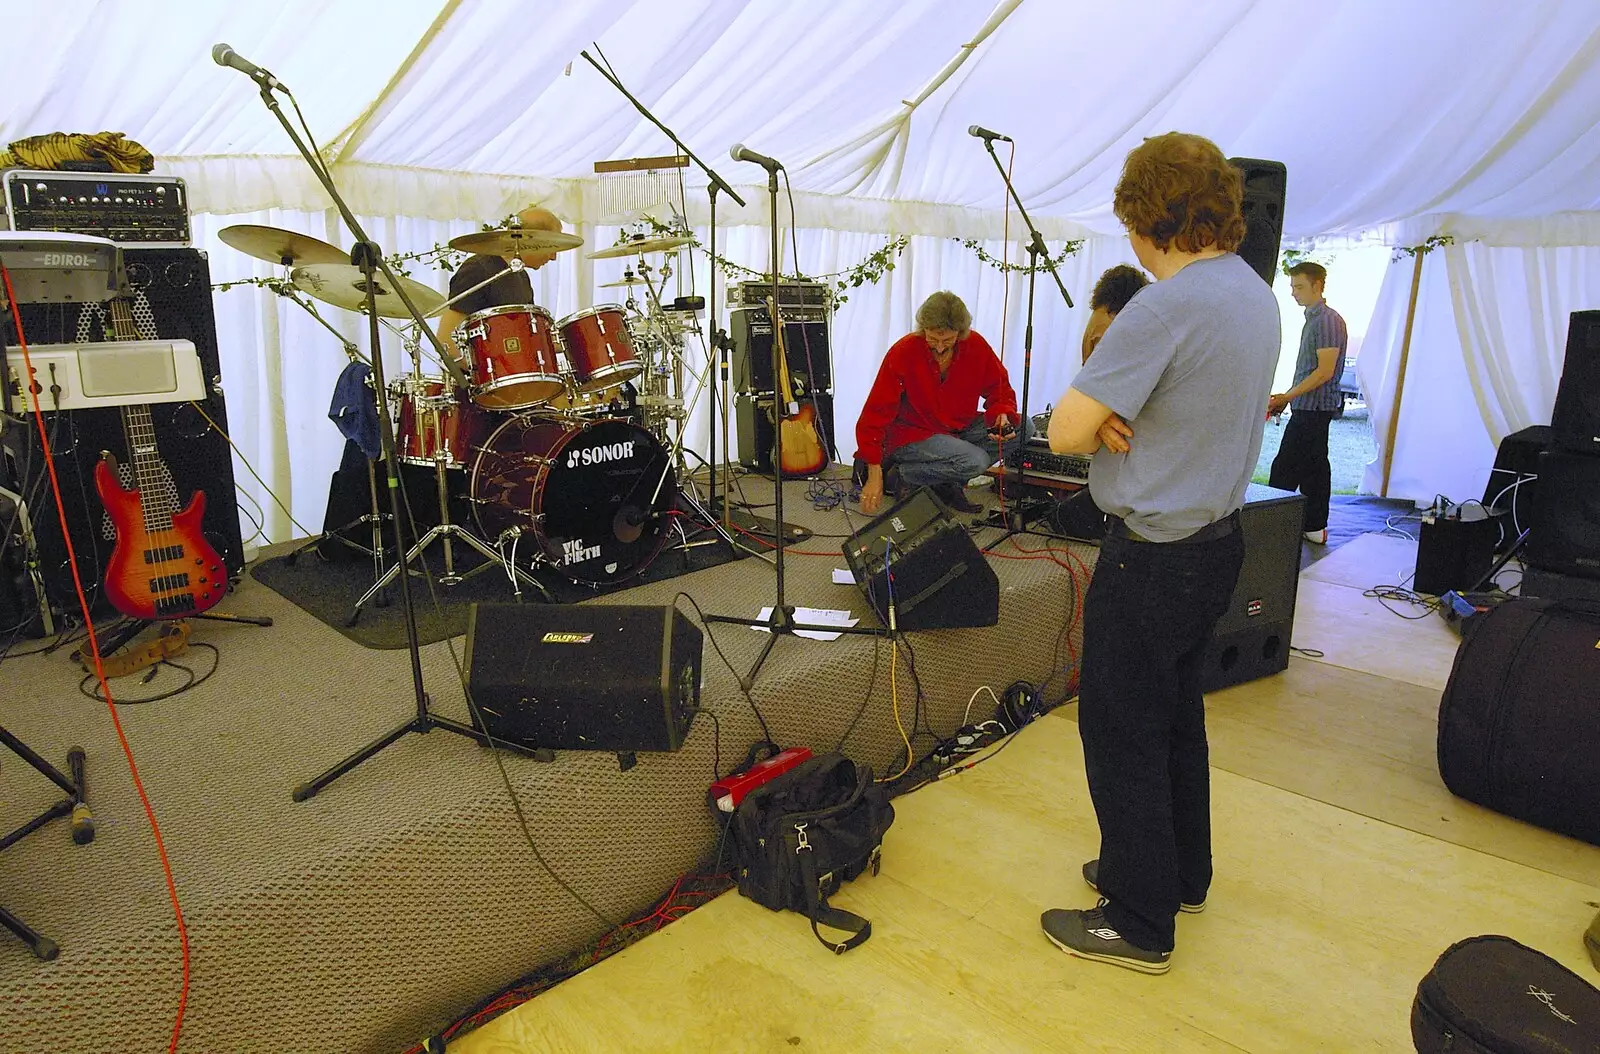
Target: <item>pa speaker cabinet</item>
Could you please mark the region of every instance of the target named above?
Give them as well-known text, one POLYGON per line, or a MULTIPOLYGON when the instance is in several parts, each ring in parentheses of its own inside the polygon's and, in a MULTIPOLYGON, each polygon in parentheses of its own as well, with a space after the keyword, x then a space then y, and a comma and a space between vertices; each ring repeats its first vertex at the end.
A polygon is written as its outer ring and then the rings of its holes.
POLYGON ((1552 417, 1555 445, 1563 450, 1600 455, 1600 309, 1572 312, 1570 317, 1564 365, 1552 417))
MULTIPOLYGON (((831 389, 830 314, 827 308, 818 306, 792 306, 779 309, 783 318, 787 367, 796 394, 831 389)), ((774 392, 772 331, 770 316, 765 306, 742 306, 730 311, 730 335, 733 342, 732 368, 734 389, 740 392, 774 392)))
POLYGON ((1278 267, 1286 194, 1286 167, 1280 162, 1246 158, 1230 158, 1229 163, 1240 170, 1244 181, 1242 207, 1246 228, 1245 237, 1236 251, 1269 285, 1273 283, 1278 267))
POLYGON ((1512 529, 1506 532, 1498 548, 1508 548, 1531 522, 1538 489, 1538 457, 1553 445, 1553 429, 1548 425, 1533 425, 1506 436, 1499 443, 1494 464, 1485 487, 1482 503, 1487 509, 1509 513, 1512 529))
POLYGON ((1541 455, 1539 463, 1539 488, 1526 556, 1529 565, 1561 574, 1600 578, 1600 455, 1581 454, 1553 449, 1541 455))
POLYGON ((1600 578, 1588 578, 1562 574, 1530 565, 1525 568, 1518 591, 1519 596, 1566 601, 1574 600, 1590 602, 1600 608, 1600 578))
MULTIPOLYGON (((193 249, 129 249, 122 251, 129 281, 136 291, 135 322, 142 320, 147 304, 158 338, 191 340, 199 356, 208 396, 198 404, 223 431, 229 427, 222 389, 208 260, 204 253, 193 249)), ((181 506, 198 490, 207 495, 202 531, 223 559, 231 577, 241 574, 244 564, 231 452, 226 440, 190 402, 151 403, 150 411, 157 449, 168 468, 181 506)), ((100 582, 114 543, 94 485, 93 473, 102 451, 110 450, 122 464, 131 464, 119 408, 99 408, 45 414, 72 539, 85 585, 100 582)), ((77 604, 54 502, 46 482, 30 506, 40 549, 41 572, 53 602, 75 611, 77 604)), ((29 344, 78 342, 83 304, 23 304, 19 306, 29 344)), ((5 430, 7 454, 19 468, 31 466, 35 488, 43 477, 43 459, 36 449, 38 436, 30 421, 29 427, 5 430)), ((13 348, 17 341, 8 310, 0 326, 13 348)), ((104 339, 104 326, 90 327, 89 340, 104 339)))
POLYGON ((1475 503, 1450 506, 1441 516, 1426 515, 1421 524, 1412 587, 1416 592, 1440 596, 1449 591, 1463 592, 1477 588, 1492 567, 1495 551, 1504 531, 1504 514, 1492 512, 1475 503))
POLYGON ((999 619, 999 586, 996 574, 963 526, 953 521, 950 511, 925 487, 904 498, 852 536, 843 546, 843 554, 856 582, 884 626, 890 625, 889 609, 892 598, 895 610, 895 628, 902 630, 995 626, 999 619))
POLYGON ((490 735, 539 748, 611 751, 675 751, 682 746, 700 699, 702 631, 671 606, 473 604, 469 617, 466 651, 470 693, 490 735))
MULTIPOLYGON (((773 408, 774 396, 770 393, 761 394, 741 393, 735 396, 735 425, 740 463, 761 473, 771 473, 774 438, 773 408)), ((812 406, 818 423, 822 441, 831 463, 839 460, 834 437, 834 408, 832 392, 818 391, 799 400, 802 404, 812 406)))
POLYGON ((1241 512, 1241 526, 1245 550, 1243 566, 1228 610, 1217 624, 1204 656, 1201 678, 1203 691, 1208 692, 1278 673, 1287 667, 1296 604, 1303 525, 1304 497, 1252 484, 1241 512))

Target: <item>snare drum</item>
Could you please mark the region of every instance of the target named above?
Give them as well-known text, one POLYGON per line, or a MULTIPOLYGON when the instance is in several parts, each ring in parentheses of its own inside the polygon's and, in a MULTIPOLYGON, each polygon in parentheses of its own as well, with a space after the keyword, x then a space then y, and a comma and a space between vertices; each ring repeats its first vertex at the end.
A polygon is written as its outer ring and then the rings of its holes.
POLYGON ((560 333, 571 368, 575 386, 582 391, 601 391, 618 386, 638 375, 642 369, 623 309, 617 304, 604 304, 566 317, 559 322, 560 333))
POLYGON ((534 305, 501 305, 469 315, 453 334, 456 344, 465 351, 470 361, 468 369, 471 397, 479 406, 494 410, 518 410, 538 406, 564 390, 552 315, 534 305))
POLYGON ((397 452, 401 462, 415 465, 432 466, 442 459, 446 468, 465 468, 501 417, 466 400, 458 390, 446 386, 443 377, 405 378, 392 389, 399 408, 399 424, 396 435, 397 452))

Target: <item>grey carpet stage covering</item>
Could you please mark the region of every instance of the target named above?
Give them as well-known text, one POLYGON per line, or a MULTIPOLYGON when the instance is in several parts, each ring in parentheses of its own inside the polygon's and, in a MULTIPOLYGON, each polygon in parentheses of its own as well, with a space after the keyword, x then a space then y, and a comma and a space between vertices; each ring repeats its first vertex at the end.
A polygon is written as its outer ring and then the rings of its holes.
MULTIPOLYGON (((222 609, 273 616, 274 628, 195 622, 194 637, 221 649, 216 675, 174 699, 118 708, 172 861, 192 943, 192 979, 181 1050, 397 1052, 429 1035, 515 979, 590 942, 610 927, 562 890, 528 850, 488 751, 454 734, 409 735, 305 803, 291 803, 289 789, 408 718, 413 705, 405 653, 367 650, 249 579, 222 609)), ((87 748, 89 797, 101 828, 92 846, 72 846, 65 823, 54 823, 0 854, 0 902, 62 945, 60 959, 41 964, 17 940, 0 939, 0 1050, 88 1052, 164 1050, 180 992, 179 942, 150 833, 104 707, 78 694, 79 673, 62 652, 8 660, 0 669, 4 724, 59 766, 72 743, 87 748)), ((713 723, 699 716, 681 752, 642 755, 625 773, 611 754, 562 753, 549 765, 507 755, 505 762, 544 860, 612 923, 648 910, 677 877, 711 854, 717 830, 704 798, 713 773, 713 723)), ((1043 680, 1081 646, 1078 632, 1060 642, 1074 598, 1069 572, 1050 559, 994 559, 1002 590, 998 627, 911 634, 931 728, 951 733, 978 685, 1043 680)), ((869 693, 871 697, 845 750, 882 772, 902 749, 890 710, 886 644, 870 687, 875 639, 849 636, 834 643, 781 640, 753 691, 780 743, 832 749, 869 693)), ((773 569, 754 558, 605 596, 595 603, 668 604, 681 589, 709 613, 752 615, 772 597, 773 569)), ((868 611, 855 587, 831 584, 839 539, 816 538, 799 548, 833 557, 791 556, 787 566, 790 603, 868 611)), ((738 760, 759 731, 733 677, 707 645, 704 704, 719 714, 723 768, 738 760)), ((26 765, 0 765, 0 821, 9 829, 57 797, 26 765)), ((460 639, 423 649, 428 688, 442 715, 467 719, 452 656, 460 639)), ((795 484, 785 491, 788 516, 822 534, 849 533, 842 513, 812 513, 795 484)), ((715 626, 712 633, 742 673, 764 640, 748 627, 715 626)), ((112 688, 130 700, 176 686, 182 676, 169 669, 149 684, 123 677, 112 688)), ((913 692, 903 664, 899 679, 903 720, 910 724, 913 692)), ((210 656, 194 651, 180 660, 204 673, 210 656)), ((800 925, 795 948, 818 949, 800 925)), ((1096 550, 1070 546, 1088 566, 1096 550)))

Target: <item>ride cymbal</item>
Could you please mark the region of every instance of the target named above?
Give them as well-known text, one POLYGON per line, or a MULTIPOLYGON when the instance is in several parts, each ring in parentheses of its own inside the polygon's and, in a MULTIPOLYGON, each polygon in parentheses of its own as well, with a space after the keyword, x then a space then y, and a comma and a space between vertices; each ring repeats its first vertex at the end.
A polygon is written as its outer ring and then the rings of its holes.
POLYGON ((509 228, 460 236, 447 243, 451 248, 476 254, 510 257, 534 253, 566 251, 583 245, 583 239, 577 235, 532 228, 509 228))
POLYGON ((586 254, 588 259, 604 259, 630 256, 648 253, 673 251, 692 244, 692 238, 685 236, 667 236, 652 238, 637 238, 586 254))

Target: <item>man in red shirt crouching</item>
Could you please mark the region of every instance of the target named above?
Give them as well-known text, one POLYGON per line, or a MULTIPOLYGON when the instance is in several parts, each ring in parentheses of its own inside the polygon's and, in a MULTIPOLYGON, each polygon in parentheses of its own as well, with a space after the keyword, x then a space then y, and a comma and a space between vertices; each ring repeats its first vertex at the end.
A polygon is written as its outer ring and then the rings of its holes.
POLYGON ((1016 399, 1005 368, 985 339, 971 329, 971 312, 956 294, 942 290, 927 297, 916 313, 917 330, 894 343, 885 356, 857 423, 857 479, 864 477, 860 498, 861 509, 870 514, 879 511, 888 474, 888 490, 928 486, 955 511, 974 512, 980 507, 965 499, 964 484, 999 460, 999 439, 1005 438, 1009 450, 1016 440, 1016 399))

